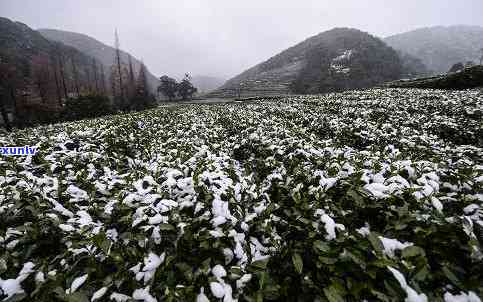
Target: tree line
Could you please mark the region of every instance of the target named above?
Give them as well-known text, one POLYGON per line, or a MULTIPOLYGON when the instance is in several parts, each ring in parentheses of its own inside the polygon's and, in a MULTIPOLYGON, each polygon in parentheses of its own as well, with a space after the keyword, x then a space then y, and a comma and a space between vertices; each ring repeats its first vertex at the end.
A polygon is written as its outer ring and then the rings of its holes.
POLYGON ((186 100, 191 99, 198 90, 191 82, 192 78, 187 72, 184 77, 179 83, 174 79, 167 76, 162 76, 160 79, 160 84, 157 89, 158 94, 161 94, 168 98, 169 101, 178 100, 186 100))

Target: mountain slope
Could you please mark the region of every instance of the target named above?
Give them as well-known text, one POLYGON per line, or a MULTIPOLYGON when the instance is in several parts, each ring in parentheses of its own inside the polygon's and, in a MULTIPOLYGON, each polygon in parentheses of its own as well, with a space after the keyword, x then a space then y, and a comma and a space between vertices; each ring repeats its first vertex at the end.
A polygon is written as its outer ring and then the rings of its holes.
MULTIPOLYGON (((41 34, 22 23, 12 21, 9 19, 0 17, 0 62, 9 66, 14 69, 12 76, 15 80, 16 90, 30 93, 34 99, 37 94, 44 95, 44 101, 50 101, 55 98, 58 98, 59 93, 55 96, 53 85, 54 80, 62 87, 63 95, 74 92, 74 78, 78 85, 87 87, 88 83, 92 83, 92 68, 93 58, 83 53, 72 47, 46 39, 41 34), (72 67, 75 61, 76 70, 72 67), (63 85, 59 84, 63 78, 63 85), (58 65, 62 63, 62 68, 58 65)), ((0 83, 0 85, 5 87, 12 84, 4 83, 0 83)))
MULTIPOLYGON (((58 41, 75 48, 86 54, 95 58, 108 68, 115 63, 115 48, 107 45, 93 38, 83 34, 59 30, 49 29, 39 29, 38 31, 46 38, 54 41, 58 41)), ((159 84, 158 78, 148 71, 147 76, 150 87, 153 92, 159 84)), ((136 71, 140 70, 141 61, 131 55, 133 64, 136 71)), ((127 63, 129 54, 121 50, 121 60, 127 63)))
POLYGON ((73 48, 60 43, 50 41, 34 30, 22 23, 13 21, 6 18, 0 17, 0 57, 3 61, 14 64, 18 67, 28 76, 29 70, 29 65, 34 56, 43 55, 50 56, 53 52, 58 50, 62 53, 76 56, 79 65, 90 65, 92 58, 73 48))
POLYGON ((383 40, 392 47, 404 53, 420 58, 427 67, 434 73, 446 73, 454 63, 470 61, 478 62, 481 55, 480 50, 483 46, 483 27, 475 26, 466 26, 460 25, 446 27, 440 26, 436 27, 424 28, 388 37, 383 40))
POLYGON ((226 97, 264 95, 279 95, 295 93, 317 93, 369 87, 382 82, 398 79, 404 72, 402 64, 396 52, 379 39, 368 34, 355 29, 343 28, 336 28, 310 38, 286 50, 264 62, 248 70, 226 82, 221 88, 207 96, 226 97))
POLYGON ((483 66, 479 65, 465 68, 461 71, 438 76, 435 76, 410 80, 404 80, 387 83, 384 84, 385 87, 394 88, 410 88, 433 89, 438 89, 459 90, 483 87, 483 66))

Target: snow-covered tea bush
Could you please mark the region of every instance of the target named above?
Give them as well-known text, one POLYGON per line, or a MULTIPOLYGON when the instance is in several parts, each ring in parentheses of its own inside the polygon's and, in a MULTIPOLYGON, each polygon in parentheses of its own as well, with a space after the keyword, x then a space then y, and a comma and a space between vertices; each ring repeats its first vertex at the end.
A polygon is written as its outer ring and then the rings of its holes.
POLYGON ((33 157, 0 157, 0 301, 205 301, 479 301, 483 294, 483 135, 482 128, 483 94, 475 90, 456 92, 390 89, 259 101, 218 105, 170 105, 143 112, 37 128, 1 135, 0 145, 37 145, 39 152, 33 157))

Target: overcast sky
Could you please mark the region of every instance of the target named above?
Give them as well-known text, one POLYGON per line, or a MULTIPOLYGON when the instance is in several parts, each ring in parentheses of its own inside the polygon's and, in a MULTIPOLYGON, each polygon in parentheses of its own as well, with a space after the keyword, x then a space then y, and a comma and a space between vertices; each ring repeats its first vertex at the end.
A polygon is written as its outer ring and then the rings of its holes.
POLYGON ((429 26, 463 24, 483 26, 483 0, 266 0, 101 0, 0 0, 0 16, 23 22, 33 28, 52 28, 84 33, 109 45, 113 44, 115 26, 119 30, 122 49, 127 50, 136 57, 144 60, 150 71, 157 75, 165 74, 178 76, 186 72, 196 75, 208 75, 228 78, 315 34, 337 27, 354 27, 381 37, 429 26))

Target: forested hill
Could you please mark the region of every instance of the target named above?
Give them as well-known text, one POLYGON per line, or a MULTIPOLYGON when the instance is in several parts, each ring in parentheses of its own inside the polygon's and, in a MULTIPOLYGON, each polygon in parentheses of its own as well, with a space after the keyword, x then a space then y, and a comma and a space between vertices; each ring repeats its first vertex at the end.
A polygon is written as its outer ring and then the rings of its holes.
MULTIPOLYGON (((2 78, 1 86, 6 89, 11 86, 19 93, 20 91, 28 92, 32 86, 40 89, 40 96, 44 97, 44 101, 58 97, 48 97, 49 92, 54 96, 53 82, 57 83, 57 89, 61 89, 64 93, 74 91, 74 81, 80 85, 86 86, 93 81, 91 74, 94 62, 93 58, 72 47, 46 39, 41 34, 22 23, 12 21, 6 18, 0 17, 0 58, 2 78)), ((7 92, 9 96, 14 95, 7 92)))
POLYGON ((478 62, 481 55, 481 50, 483 47, 483 27, 458 25, 446 27, 440 26, 435 27, 423 28, 408 32, 391 36, 384 39, 387 44, 398 50, 416 57, 420 58, 427 67, 434 73, 438 74, 447 72, 455 64, 460 62, 464 63, 468 61, 478 62))
POLYGON ((221 97, 263 95, 272 95, 296 93, 317 93, 350 89, 370 87, 382 82, 398 79, 405 74, 403 65, 396 51, 389 47, 381 40, 357 29, 343 28, 336 28, 310 38, 286 50, 233 78, 211 95, 221 97))
MULTIPOLYGON (((115 63, 115 48, 107 45, 93 38, 83 34, 53 29, 39 29, 38 31, 49 40, 58 41, 75 48, 86 54, 95 58, 98 60, 108 68, 115 63)), ((148 71, 147 73, 147 77, 151 90, 154 91, 159 84, 158 78, 148 71)), ((139 70, 142 62, 131 55, 132 60, 135 70, 139 70)), ((121 50, 121 58, 123 62, 128 62, 130 54, 121 50)))

